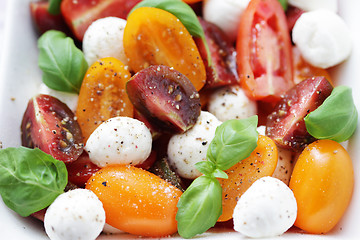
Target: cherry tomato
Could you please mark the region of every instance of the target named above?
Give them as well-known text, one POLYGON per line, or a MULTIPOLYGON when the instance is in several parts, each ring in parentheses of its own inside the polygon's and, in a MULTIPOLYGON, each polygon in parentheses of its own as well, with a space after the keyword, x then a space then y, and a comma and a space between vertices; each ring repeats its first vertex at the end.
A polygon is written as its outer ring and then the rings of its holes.
POLYGON ((85 32, 89 25, 94 21, 98 19, 111 16, 125 19, 130 11, 135 5, 142 0, 75 0, 62 0, 61 5, 61 12, 66 22, 78 40, 82 40, 85 32))
POLYGON ((300 155, 295 165, 291 178, 289 186, 293 191, 298 204, 298 212, 295 224, 298 227, 310 233, 321 234, 328 232, 338 223, 348 206, 352 195, 354 183, 354 175, 352 162, 350 157, 346 150, 338 143, 330 140, 319 140, 307 146, 300 155))
POLYGON ((147 7, 141 7, 132 12, 128 18, 124 33, 124 49, 126 54, 129 59, 129 64, 132 69, 137 72, 152 65, 165 65, 171 67, 185 75, 192 83, 198 92, 202 88, 206 80, 206 73, 204 64, 196 45, 192 37, 182 23, 175 16, 168 12, 160 9, 147 7))
POLYGON ((91 162, 87 153, 87 152, 84 151, 77 160, 71 163, 66 165, 68 172, 68 181, 80 187, 84 187, 89 178, 100 169, 99 167, 91 162))
POLYGON ((83 147, 82 134, 79 125, 75 119, 72 111, 68 107, 68 106, 56 98, 48 95, 41 94, 30 99, 22 120, 21 127, 21 138, 23 146, 31 148, 38 148, 57 159, 67 163, 74 161, 83 153, 83 147))
POLYGON ((237 43, 237 56, 238 70, 241 84, 248 96, 256 100, 273 101, 277 101, 283 93, 293 86, 292 56, 291 49, 291 43, 285 15, 283 10, 278 0, 252 0, 242 15, 240 21, 237 43))
POLYGON ((294 80, 295 84, 299 83, 305 79, 318 76, 323 76, 332 84, 331 78, 328 72, 324 69, 318 68, 311 65, 302 58, 300 51, 295 45, 292 49, 293 55, 294 76, 294 80))
POLYGON ((118 165, 114 165, 103 168, 89 179, 85 188, 92 190, 99 198, 103 205, 106 216, 106 222, 112 226, 129 233, 143 236, 156 237, 167 236, 177 231, 177 223, 175 219, 177 211, 176 205, 182 193, 181 191, 166 181, 155 175, 140 168, 130 166, 118 165))
POLYGON ((76 115, 82 131, 85 142, 93 131, 103 122, 112 117, 121 116, 133 117, 133 107, 126 93, 125 86, 131 75, 124 64, 115 58, 110 57, 101 59, 93 64, 88 70, 85 76, 80 90, 76 115))
POLYGON ((228 174, 228 179, 219 179, 221 185, 223 190, 222 197, 222 202, 223 212, 218 221, 222 222, 232 219, 233 211, 237 203, 237 201, 246 190, 258 179, 265 176, 272 176, 277 165, 278 157, 277 147, 273 141, 268 137, 260 135, 259 136, 256 149, 251 154, 249 157, 241 161, 225 172, 228 174))

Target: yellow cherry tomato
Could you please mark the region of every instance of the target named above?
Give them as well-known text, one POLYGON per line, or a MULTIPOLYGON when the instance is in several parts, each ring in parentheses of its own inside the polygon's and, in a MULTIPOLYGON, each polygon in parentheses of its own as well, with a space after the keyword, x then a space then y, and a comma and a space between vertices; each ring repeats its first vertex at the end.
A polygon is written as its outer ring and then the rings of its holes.
POLYGON ((310 233, 321 234, 328 232, 338 223, 348 206, 352 195, 354 183, 354 177, 352 161, 348 153, 339 143, 329 140, 319 140, 306 147, 300 155, 295 165, 291 178, 289 186, 293 191, 298 204, 298 212, 295 224, 298 227, 310 233))

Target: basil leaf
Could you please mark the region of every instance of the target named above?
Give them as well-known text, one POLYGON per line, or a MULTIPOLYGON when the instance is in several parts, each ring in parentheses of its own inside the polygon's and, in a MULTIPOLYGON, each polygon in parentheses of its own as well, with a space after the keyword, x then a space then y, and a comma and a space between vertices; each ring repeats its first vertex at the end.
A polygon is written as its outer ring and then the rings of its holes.
POLYGON ((61 13, 61 7, 60 9, 61 1, 63 0, 49 0, 48 12, 53 15, 57 15, 61 13))
POLYGON ((215 164, 218 169, 222 170, 226 170, 228 169, 240 161, 250 156, 251 152, 256 148, 257 144, 258 132, 256 131, 258 119, 256 115, 247 119, 229 120, 220 125, 216 130, 214 139, 210 143, 207 153, 207 159, 215 164))
POLYGON ((197 170, 206 175, 210 175, 214 172, 216 168, 215 164, 209 161, 201 161, 197 163, 196 162, 195 166, 197 169, 197 170))
POLYGON ((22 216, 27 216, 48 206, 54 201, 57 196, 64 192, 64 189, 67 184, 67 170, 64 163, 55 159, 51 156, 38 149, 32 149, 22 147, 18 148, 7 148, 0 151, 0 193, 5 204, 10 208, 22 216))
POLYGON ((177 17, 185 27, 191 35, 197 37, 201 38, 204 44, 207 53, 209 66, 211 66, 211 56, 208 44, 207 44, 204 31, 195 13, 191 7, 187 4, 181 0, 144 0, 139 3, 130 11, 129 15, 136 9, 142 7, 152 7, 161 9, 167 11, 177 17))
POLYGON ((177 205, 178 209, 176 217, 178 224, 178 231, 181 236, 185 238, 190 238, 205 231, 214 226, 221 214, 222 210, 222 189, 219 182, 216 178, 205 176, 197 177, 182 195, 177 205))
POLYGON ((285 12, 286 10, 287 12, 288 6, 288 0, 277 0, 279 1, 281 5, 285 12))
POLYGON ((39 56, 38 63, 40 68, 43 72, 43 81, 49 88, 60 91, 78 93, 80 89, 83 78, 87 70, 88 65, 81 50, 76 47, 72 39, 60 31, 50 30, 43 34, 38 40, 39 56))
POLYGON ((342 142, 350 138, 353 134, 357 126, 358 116, 357 110, 353 101, 352 92, 351 88, 344 86, 339 86, 334 88, 330 96, 326 98, 324 102, 317 109, 313 111, 304 118, 307 131, 314 137, 318 139, 328 139, 333 140, 338 142, 342 142))

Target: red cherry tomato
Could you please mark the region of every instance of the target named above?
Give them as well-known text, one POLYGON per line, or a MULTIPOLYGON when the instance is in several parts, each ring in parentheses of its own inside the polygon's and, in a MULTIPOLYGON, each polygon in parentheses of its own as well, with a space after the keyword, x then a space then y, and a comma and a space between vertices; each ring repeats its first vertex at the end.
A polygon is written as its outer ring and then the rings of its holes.
POLYGON ((237 41, 237 56, 238 70, 241 84, 249 97, 256 100, 273 101, 277 101, 284 92, 293 86, 293 77, 292 62, 291 43, 286 20, 285 14, 278 0, 252 0, 241 17, 237 41))
POLYGON ((63 0, 61 4, 61 12, 66 22, 71 29, 78 40, 82 40, 85 32, 89 25, 94 21, 98 19, 111 16, 120 18, 125 19, 130 11, 135 5, 142 0, 75 0, 63 0))
POLYGON ((83 154, 75 161, 69 164, 67 164, 68 176, 69 182, 73 183, 79 187, 84 187, 89 178, 101 168, 95 165, 95 164, 91 162, 87 153, 88 152, 83 152, 83 154))

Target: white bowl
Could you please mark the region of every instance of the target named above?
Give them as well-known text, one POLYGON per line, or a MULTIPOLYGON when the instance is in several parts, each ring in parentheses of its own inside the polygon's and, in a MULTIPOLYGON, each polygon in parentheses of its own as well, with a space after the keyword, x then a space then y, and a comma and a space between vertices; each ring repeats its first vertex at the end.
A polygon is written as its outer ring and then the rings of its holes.
MULTIPOLYGON (((2 61, 0 67, 0 142, 4 148, 20 146, 20 123, 28 101, 38 90, 41 83, 41 73, 37 65, 37 36, 31 21, 29 7, 30 0, 10 0, 8 5, 2 61)), ((349 152, 352 157, 355 173, 355 187, 351 203, 345 215, 339 224, 327 235, 316 235, 304 234, 291 231, 276 239, 360 239, 360 158, 360 136, 359 128, 349 142, 348 147, 349 152)), ((360 110, 360 35, 359 29, 360 17, 360 0, 340 0, 339 5, 339 13, 348 24, 353 34, 354 47, 350 59, 335 68, 331 69, 331 73, 337 85, 347 85, 353 88, 353 97, 358 110, 360 110)), ((0 200, 0 239, 12 239, 33 240, 48 239, 43 229, 42 223, 32 218, 23 218, 7 208, 0 200)), ((221 230, 204 233, 200 238, 211 239, 235 239, 242 238, 241 235, 232 231, 228 232, 221 230)), ((99 239, 122 239, 135 238, 135 236, 123 235, 103 236, 99 239)))

